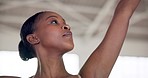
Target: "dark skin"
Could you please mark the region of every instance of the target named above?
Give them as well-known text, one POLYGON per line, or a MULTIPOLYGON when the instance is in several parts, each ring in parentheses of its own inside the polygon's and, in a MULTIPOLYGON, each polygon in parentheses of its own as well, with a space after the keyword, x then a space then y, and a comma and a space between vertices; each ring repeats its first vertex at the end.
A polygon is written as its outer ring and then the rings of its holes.
POLYGON ((62 57, 63 54, 73 49, 74 45, 73 43, 72 34, 70 30, 70 28, 65 22, 61 16, 56 13, 50 12, 45 12, 45 13, 41 15, 41 19, 43 20, 39 20, 36 25, 37 25, 36 30, 34 33, 27 36, 27 40, 32 44, 33 44, 36 51, 37 57, 39 61, 39 64, 37 72, 34 78, 66 78, 72 76, 70 77, 78 78, 67 73, 67 71, 65 69, 62 57))
MULTIPOLYGON (((54 12, 52 12, 48 11, 38 16, 41 20, 37 19, 36 24, 36 29, 34 33, 27 36, 27 39, 30 44, 32 44, 36 52, 37 57, 38 61, 38 68, 36 74, 32 77, 35 78, 78 78, 78 76, 69 74, 65 69, 63 62, 62 55, 67 52, 73 49, 74 45, 73 43, 72 34, 69 27, 60 15, 54 12)), ((114 15, 107 32, 103 40, 99 46, 95 49, 86 62, 82 68, 79 73, 80 74, 82 78, 108 78, 109 75, 111 71, 120 52, 122 46, 125 39, 129 24, 129 21, 133 13, 140 2, 142 0, 121 0, 118 5, 115 11, 114 15)))
POLYGON ((65 20, 58 14, 56 13, 47 11, 39 16, 40 20, 37 19, 36 24, 36 28, 34 33, 32 34, 30 34, 26 37, 29 43, 33 45, 34 49, 35 49, 38 60, 38 68, 35 76, 32 77, 35 78, 66 78, 70 77, 74 78, 78 78, 78 76, 74 75, 70 75, 65 69, 62 57, 63 54, 73 49, 74 45, 73 43, 72 32, 70 31, 70 27, 66 24, 65 20))

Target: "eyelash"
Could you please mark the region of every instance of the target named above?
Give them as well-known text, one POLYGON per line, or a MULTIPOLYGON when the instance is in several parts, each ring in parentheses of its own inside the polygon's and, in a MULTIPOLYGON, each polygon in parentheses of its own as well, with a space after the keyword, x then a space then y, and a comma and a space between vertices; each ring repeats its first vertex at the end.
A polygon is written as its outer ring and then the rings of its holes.
MULTIPOLYGON (((50 23, 47 24, 51 24, 55 25, 59 24, 59 21, 55 19, 48 22, 50 23)), ((66 24, 65 21, 64 24, 66 24)))
POLYGON ((53 20, 49 23, 52 24, 58 24, 58 21, 57 20, 53 20))

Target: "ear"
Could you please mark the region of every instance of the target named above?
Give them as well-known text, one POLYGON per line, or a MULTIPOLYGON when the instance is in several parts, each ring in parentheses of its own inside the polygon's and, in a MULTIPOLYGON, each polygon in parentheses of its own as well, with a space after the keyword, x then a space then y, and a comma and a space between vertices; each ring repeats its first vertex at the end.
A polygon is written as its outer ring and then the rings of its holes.
POLYGON ((26 38, 29 43, 34 45, 39 43, 40 41, 38 37, 34 34, 29 34, 29 36, 28 34, 26 38))

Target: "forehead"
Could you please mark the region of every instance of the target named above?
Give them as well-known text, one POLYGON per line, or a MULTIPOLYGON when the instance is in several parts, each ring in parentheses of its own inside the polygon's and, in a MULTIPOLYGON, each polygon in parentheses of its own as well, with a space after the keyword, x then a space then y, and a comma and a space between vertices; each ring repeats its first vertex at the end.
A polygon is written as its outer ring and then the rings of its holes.
POLYGON ((42 15, 41 13, 41 18, 44 19, 48 19, 50 17, 55 17, 61 19, 63 19, 63 17, 57 13, 56 12, 52 12, 48 11, 46 13, 45 11, 42 15))

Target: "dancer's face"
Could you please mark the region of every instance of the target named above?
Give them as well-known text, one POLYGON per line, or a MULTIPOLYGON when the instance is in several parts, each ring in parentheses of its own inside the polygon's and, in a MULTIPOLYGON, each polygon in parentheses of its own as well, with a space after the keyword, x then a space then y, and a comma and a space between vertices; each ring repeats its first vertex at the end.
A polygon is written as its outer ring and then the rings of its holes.
POLYGON ((60 51, 63 52, 67 52, 73 49, 74 45, 73 43, 72 32, 70 31, 70 27, 66 24, 65 20, 58 14, 53 12, 46 12, 42 14, 39 17, 40 20, 36 23, 36 28, 35 33, 37 36, 40 42, 39 43, 41 46, 47 49, 60 51))

